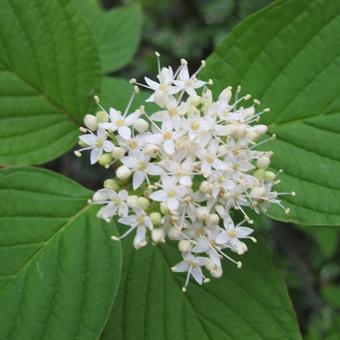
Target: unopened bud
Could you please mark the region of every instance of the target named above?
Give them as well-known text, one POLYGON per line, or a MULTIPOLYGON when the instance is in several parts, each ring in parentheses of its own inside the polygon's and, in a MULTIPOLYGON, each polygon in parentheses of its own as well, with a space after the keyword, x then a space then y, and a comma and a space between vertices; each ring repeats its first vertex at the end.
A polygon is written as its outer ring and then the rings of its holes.
POLYGON ((264 196, 266 192, 264 187, 254 187, 256 188, 252 188, 250 192, 250 196, 255 199, 259 199, 263 197, 264 196))
POLYGON ((155 145, 154 144, 150 144, 146 146, 144 150, 144 154, 152 158, 156 157, 157 156, 159 152, 159 148, 155 145))
POLYGON ((127 167, 125 165, 121 165, 116 171, 116 175, 119 179, 124 181, 124 180, 128 179, 131 175, 131 170, 127 167))
POLYGON ((148 206, 149 208, 150 202, 147 198, 143 197, 138 197, 136 203, 137 206, 144 210, 147 210, 148 206))
POLYGON ((191 242, 188 240, 183 240, 179 241, 178 245, 178 249, 182 252, 187 252, 191 251, 192 247, 191 242))
POLYGON ((90 114, 86 114, 84 118, 84 123, 86 127, 92 131, 96 131, 98 127, 98 123, 97 118, 96 116, 90 114))
POLYGON ((181 229, 177 227, 173 227, 169 229, 168 234, 168 238, 171 240, 178 240, 180 238, 181 234, 181 229))
POLYGON ((153 212, 150 214, 150 218, 153 225, 159 225, 161 223, 162 217, 160 213, 158 212, 153 212))
POLYGON ((143 119, 141 119, 141 118, 137 120, 133 125, 134 129, 140 133, 143 133, 148 130, 149 126, 148 122, 143 119))
POLYGON ((207 225, 210 226, 217 226, 219 224, 219 220, 220 220, 218 215, 216 214, 210 214, 206 220, 207 225))
POLYGON ((134 195, 130 195, 132 196, 128 196, 127 201, 127 205, 132 206, 136 206, 137 204, 137 202, 138 196, 134 195))
POLYGON ((99 157, 98 162, 101 166, 108 167, 111 165, 112 161, 112 155, 108 153, 105 153, 103 154, 99 157))
POLYGON ((212 185, 208 182, 207 181, 203 181, 200 186, 200 191, 206 194, 210 194, 212 189, 212 185))
POLYGON ((121 159, 125 154, 125 150, 123 148, 119 147, 114 147, 112 153, 112 157, 116 159, 121 159))
POLYGON ((166 214, 170 211, 169 210, 166 203, 165 202, 161 202, 160 207, 160 209, 161 213, 165 215, 166 214))
POLYGON ((104 188, 110 189, 114 191, 118 191, 119 189, 118 182, 113 179, 108 179, 104 181, 104 188))
POLYGON ((157 228, 153 228, 151 232, 151 237, 154 242, 158 243, 165 242, 165 235, 163 229, 157 228))
POLYGON ((223 271, 221 267, 217 267, 216 265, 216 267, 210 270, 210 272, 211 276, 215 278, 219 278, 223 275, 223 271))
POLYGON ((276 178, 276 174, 270 171, 265 171, 264 175, 264 179, 267 181, 274 181, 276 178))
POLYGON ((256 163, 256 165, 258 168, 265 169, 269 166, 270 162, 270 158, 265 156, 263 156, 259 158, 258 159, 256 163))
POLYGON ((208 218, 209 214, 209 209, 206 207, 199 207, 199 209, 198 207, 196 211, 197 213, 197 218, 202 221, 206 220, 208 218))
POLYGON ((106 112, 102 111, 98 111, 96 114, 96 116, 98 123, 104 123, 108 122, 109 118, 108 114, 106 112))

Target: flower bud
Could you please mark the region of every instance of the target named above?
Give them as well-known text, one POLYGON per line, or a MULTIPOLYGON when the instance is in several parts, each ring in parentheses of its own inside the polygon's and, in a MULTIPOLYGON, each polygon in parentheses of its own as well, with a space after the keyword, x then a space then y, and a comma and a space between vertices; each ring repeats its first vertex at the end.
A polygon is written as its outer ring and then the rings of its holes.
POLYGON ((97 112, 96 116, 98 123, 105 123, 109 121, 109 117, 107 113, 103 111, 98 111, 100 112, 97 112))
POLYGON ((138 196, 134 195, 130 195, 132 196, 128 196, 127 200, 127 204, 130 206, 136 206, 137 204, 137 202, 138 196))
POLYGON ((206 207, 199 207, 199 209, 198 207, 196 211, 197 213, 197 218, 202 221, 206 220, 208 218, 209 214, 209 209, 206 207))
POLYGON ((254 176, 259 180, 263 180, 265 176, 265 172, 264 169, 260 169, 256 170, 253 174, 253 176, 254 176))
POLYGON ((245 243, 243 242, 239 242, 237 247, 236 250, 237 254, 239 255, 243 255, 248 249, 245 243))
POLYGON ((218 215, 216 214, 210 214, 206 220, 207 225, 210 226, 214 226, 219 225, 219 220, 220 220, 218 215))
POLYGON ((165 215, 166 214, 170 211, 169 210, 166 203, 165 202, 161 202, 160 207, 160 209, 161 213, 165 215))
POLYGON ((118 182, 113 179, 108 179, 104 181, 104 188, 110 189, 114 191, 118 191, 119 189, 118 182))
POLYGON ((273 181, 277 178, 276 177, 275 173, 274 173, 270 171, 265 171, 264 175, 264 179, 267 181, 273 181))
POLYGON ((259 158, 256 163, 257 168, 264 169, 265 169, 269 166, 270 162, 270 158, 266 156, 263 156, 259 158))
POLYGON ((146 211, 150 204, 150 202, 147 198, 143 197, 138 197, 136 201, 136 205, 142 209, 146 211))
POLYGON ((149 125, 145 120, 140 118, 140 119, 137 120, 133 125, 134 129, 140 133, 143 133, 148 130, 149 126, 149 125))
POLYGON ((92 198, 92 201, 96 202, 99 201, 104 201, 107 199, 101 194, 102 193, 98 191, 96 192, 95 192, 92 198))
POLYGON ((167 105, 168 101, 168 97, 163 91, 157 90, 154 93, 154 102, 162 108, 163 108, 167 105))
POLYGON ((250 192, 250 197, 255 198, 253 199, 258 199, 262 198, 265 194, 266 192, 264 187, 254 187, 256 188, 252 188, 250 192))
POLYGON ((257 135, 257 137, 258 137, 266 133, 268 129, 269 128, 265 125, 257 125, 253 127, 254 131, 257 135))
POLYGON ((83 147, 87 147, 89 145, 84 142, 85 141, 80 140, 78 142, 79 146, 83 147))
POLYGON ((183 240, 179 241, 178 245, 178 249, 182 252, 187 252, 191 251, 192 247, 191 242, 188 240, 183 240))
POLYGON ((216 265, 216 267, 210 270, 210 272, 211 276, 215 278, 219 278, 223 275, 223 271, 221 267, 217 267, 216 265))
POLYGON ((108 153, 105 153, 103 154, 99 157, 98 162, 100 165, 106 167, 104 168, 108 168, 111 164, 113 159, 112 160, 112 155, 108 153))
POLYGON ((212 189, 212 184, 206 181, 203 181, 200 186, 200 191, 206 194, 210 194, 212 189))
POLYGON ((158 212, 153 212, 150 214, 150 218, 153 225, 159 225, 161 223, 162 215, 158 212))
POLYGON ((164 230, 159 228, 153 228, 151 232, 151 237, 154 242, 158 243, 165 242, 165 237, 164 230))
POLYGON ((125 150, 123 148, 119 147, 114 147, 112 153, 113 158, 117 159, 121 159, 124 155, 125 154, 125 150))
POLYGON ((131 175, 131 170, 127 167, 124 165, 123 165, 116 169, 116 175, 119 179, 124 181, 124 180, 128 179, 131 175))
POLYGON ((144 154, 152 158, 156 157, 157 156, 159 152, 159 148, 155 145, 154 144, 150 144, 146 146, 144 150, 144 154))
POLYGON ((98 122, 96 116, 90 114, 86 114, 84 118, 84 123, 86 127, 92 131, 96 131, 98 127, 98 122))
POLYGON ((181 229, 177 227, 173 227, 169 229, 168 234, 168 238, 171 240, 178 240, 180 238, 181 234, 181 229))

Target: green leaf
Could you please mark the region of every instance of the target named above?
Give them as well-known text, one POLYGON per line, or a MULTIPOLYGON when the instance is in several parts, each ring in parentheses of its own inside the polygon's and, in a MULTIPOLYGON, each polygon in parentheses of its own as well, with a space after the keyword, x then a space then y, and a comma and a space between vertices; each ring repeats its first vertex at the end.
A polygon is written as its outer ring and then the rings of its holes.
POLYGON ((142 17, 141 7, 137 4, 120 7, 106 12, 100 9, 98 2, 91 0, 75 0, 79 7, 84 13, 89 20, 98 42, 103 71, 106 73, 120 69, 131 61, 138 47, 141 35, 142 17))
MULTIPOLYGON (((107 111, 111 106, 123 112, 126 108, 133 92, 133 86, 129 82, 124 79, 107 77, 102 77, 102 89, 100 97, 101 104, 107 111)), ((145 102, 145 101, 151 94, 147 91, 140 91, 135 97, 132 103, 131 107, 129 111, 131 112, 143 105, 147 114, 150 114, 158 110, 157 106, 153 103, 145 102)))
POLYGON ((333 285, 329 285, 322 288, 322 294, 325 299, 325 300, 339 308, 340 308, 340 286, 333 285))
MULTIPOLYGON (((109 107, 113 107, 124 112, 127 106, 133 92, 133 86, 129 82, 124 79, 106 77, 102 77, 102 89, 101 93, 100 98, 101 103, 107 111, 109 107)), ((146 105, 145 100, 151 95, 146 92, 139 92, 135 97, 131 106, 131 111, 136 109, 142 105, 146 105)))
POLYGON ((99 63, 95 43, 88 28, 82 18, 68 1, 54 0, 2 0, 0 4, 0 136, 1 143, 0 154, 0 164, 36 164, 45 162, 54 158, 69 150, 77 140, 79 124, 83 115, 91 110, 92 97, 97 92, 99 85, 99 63))
POLYGON ((202 286, 191 282, 186 293, 181 292, 184 281, 184 275, 172 272, 170 268, 178 262, 178 250, 171 245, 165 245, 161 247, 151 245, 137 251, 132 249, 131 238, 123 241, 124 253, 123 275, 118 295, 115 301, 111 315, 102 335, 102 340, 140 340, 185 339, 189 340, 230 339, 300 339, 298 328, 285 286, 279 273, 272 263, 267 250, 262 242, 251 246, 248 254, 244 256, 245 260, 242 269, 238 269, 229 262, 224 267, 224 276, 202 286))
POLYGON ((296 197, 284 196, 284 204, 292 210, 288 216, 278 207, 274 207, 268 212, 271 217, 284 221, 293 221, 301 224, 328 225, 340 225, 340 155, 338 146, 340 142, 340 39, 340 2, 321 0, 287 0, 277 2, 247 19, 231 32, 208 60, 204 76, 215 81, 214 90, 218 91, 229 85, 241 84, 245 93, 249 93, 262 101, 264 107, 270 107, 273 111, 264 115, 263 120, 269 127, 269 132, 277 134, 277 140, 266 144, 266 148, 274 151, 272 167, 277 170, 282 168, 284 172, 281 178, 282 182, 277 187, 278 191, 296 191, 296 197))
POLYGON ((96 207, 86 205, 92 192, 61 176, 48 171, 31 168, 11 168, 0 171, 0 202, 5 203, 0 205, 0 339, 96 339, 103 328, 109 313, 119 284, 121 264, 121 252, 120 245, 111 241, 110 236, 114 230, 107 224, 101 222, 95 217, 96 207))

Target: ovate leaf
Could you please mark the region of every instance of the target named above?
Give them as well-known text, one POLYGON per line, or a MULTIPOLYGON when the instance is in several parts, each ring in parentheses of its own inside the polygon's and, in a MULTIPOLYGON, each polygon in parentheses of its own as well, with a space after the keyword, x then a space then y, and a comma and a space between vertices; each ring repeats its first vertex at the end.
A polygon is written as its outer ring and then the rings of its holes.
POLYGON ((241 84, 245 93, 250 93, 263 102, 263 107, 269 107, 273 110, 263 116, 263 122, 269 125, 269 132, 277 135, 276 140, 266 145, 266 149, 273 150, 272 167, 277 170, 282 168, 284 172, 281 177, 281 184, 277 186, 277 191, 296 191, 296 197, 285 196, 283 202, 292 212, 287 216, 280 208, 274 207, 268 212, 271 217, 284 221, 291 221, 303 224, 328 225, 340 225, 340 148, 340 2, 321 0, 288 0, 277 2, 241 23, 223 42, 208 60, 205 76, 215 80, 214 90, 218 91, 227 86, 241 84))
POLYGON ((96 208, 87 205, 87 200, 91 195, 90 191, 63 177, 45 170, 29 168, 15 168, 0 171, 0 178, 0 339, 96 339, 104 326, 112 305, 120 279, 121 257, 120 245, 111 241, 110 236, 113 232, 112 227, 99 221, 95 216, 96 208))
POLYGON ((90 31, 80 14, 73 7, 72 2, 57 0, 1 0, 0 5, 0 138, 1 143, 0 154, 0 164, 35 164, 45 162, 58 156, 70 149, 77 140, 77 129, 83 115, 91 111, 92 98, 99 86, 99 63, 95 44, 90 31))
POLYGON ((160 247, 151 245, 137 251, 132 249, 131 238, 124 241, 124 258, 122 282, 109 320, 102 335, 102 340, 148 340, 183 339, 191 340, 230 339, 301 339, 292 307, 283 280, 271 261, 270 255, 262 242, 256 245, 251 245, 249 252, 245 257, 242 269, 238 269, 230 262, 225 264, 223 277, 200 286, 192 282, 189 286, 187 292, 183 293, 181 289, 184 283, 184 275, 173 273, 169 268, 179 261, 178 251, 173 245, 167 245, 160 247))
POLYGON ((98 1, 90 0, 75 0, 88 19, 91 26, 96 36, 98 42, 103 71, 106 73, 118 70, 129 63, 132 59, 137 49, 140 39, 141 34, 142 16, 141 7, 137 4, 127 6, 123 6, 106 12, 101 9, 98 1))

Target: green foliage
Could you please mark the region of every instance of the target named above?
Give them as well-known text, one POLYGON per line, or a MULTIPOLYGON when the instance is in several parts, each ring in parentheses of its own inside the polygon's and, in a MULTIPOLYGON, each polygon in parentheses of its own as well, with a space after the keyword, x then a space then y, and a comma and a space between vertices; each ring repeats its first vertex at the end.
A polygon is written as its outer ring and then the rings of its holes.
MULTIPOLYGON (((109 107, 113 107, 124 112, 125 109, 133 92, 133 86, 129 82, 124 79, 108 77, 102 77, 102 90, 100 100, 105 109, 108 109, 109 107)), ((137 94, 130 109, 135 111, 148 97, 150 93, 142 92, 137 94)))
POLYGON ((95 43, 90 31, 82 18, 73 7, 71 2, 57 0, 2 0, 0 4, 0 131, 1 139, 0 164, 36 164, 45 162, 54 158, 69 150, 76 143, 81 117, 92 110, 92 97, 99 89, 99 63, 95 43))
POLYGON ((0 205, 0 339, 95 339, 100 333, 105 323, 119 284, 121 261, 120 245, 109 240, 115 228, 99 221, 95 215, 96 209, 86 204, 92 192, 61 176, 48 171, 29 168, 11 168, 0 171, 0 202, 8 202, 0 205))
POLYGON ((137 49, 140 38, 142 18, 141 9, 139 5, 126 6, 105 12, 99 7, 98 1, 90 0, 75 0, 88 19, 97 39, 103 70, 105 73, 115 71, 128 64, 132 59, 137 49))
POLYGON ((277 2, 255 15, 248 18, 231 33, 209 59, 205 76, 215 80, 214 90, 218 91, 227 86, 241 84, 244 89, 243 93, 249 92, 262 101, 265 107, 270 107, 273 111, 264 115, 263 120, 269 127, 269 132, 277 135, 277 139, 265 145, 267 149, 274 151, 272 167, 277 170, 284 169, 278 191, 296 191, 297 195, 294 199, 289 196, 284 197, 284 204, 292 210, 288 216, 278 207, 273 207, 268 215, 276 219, 304 224, 325 225, 340 225, 340 183, 338 174, 340 170, 340 160, 338 146, 340 142, 340 99, 339 95, 340 79, 338 72, 340 56, 340 43, 338 38, 340 33, 340 3, 336 1, 287 0, 277 2))
POLYGON ((136 251, 131 248, 131 238, 123 241, 124 259, 122 281, 110 318, 102 336, 102 340, 135 340, 190 339, 195 340, 200 339, 300 339, 299 332, 285 286, 281 277, 277 270, 273 265, 267 249, 263 242, 250 247, 249 254, 245 255, 242 269, 238 269, 228 261, 224 268, 225 272, 224 276, 202 286, 191 284, 187 292, 183 293, 181 289, 184 283, 184 276, 176 275, 170 269, 179 259, 177 249, 171 245, 149 247, 136 251))

